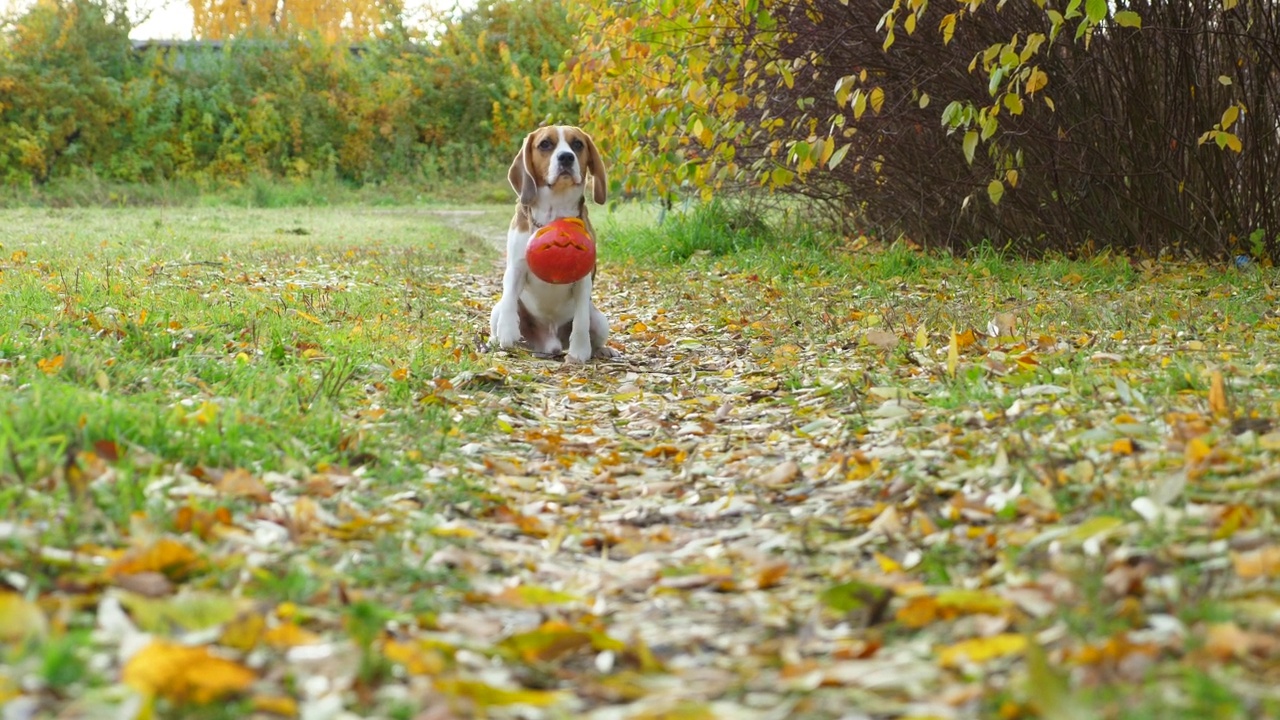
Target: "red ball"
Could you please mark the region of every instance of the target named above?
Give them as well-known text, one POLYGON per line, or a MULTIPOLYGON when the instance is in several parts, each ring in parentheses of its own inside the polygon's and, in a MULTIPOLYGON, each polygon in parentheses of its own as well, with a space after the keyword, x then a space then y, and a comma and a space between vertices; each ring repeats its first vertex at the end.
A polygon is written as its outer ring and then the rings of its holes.
POLYGON ((569 217, 556 220, 537 230, 527 243, 526 252, 527 265, 534 275, 545 282, 555 284, 570 284, 584 277, 594 269, 596 260, 596 250, 594 242, 580 218, 569 217))

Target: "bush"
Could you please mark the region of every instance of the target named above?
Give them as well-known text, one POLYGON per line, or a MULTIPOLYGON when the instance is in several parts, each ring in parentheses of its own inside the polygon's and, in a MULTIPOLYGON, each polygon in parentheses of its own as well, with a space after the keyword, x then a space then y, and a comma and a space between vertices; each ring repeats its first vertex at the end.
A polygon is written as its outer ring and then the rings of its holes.
POLYGON ((484 4, 449 21, 436 42, 422 42, 399 33, 355 47, 309 35, 243 38, 222 44, 191 43, 134 52, 126 20, 108 11, 108 0, 64 0, 34 5, 0 40, 0 181, 18 185, 61 177, 92 176, 108 181, 143 182, 187 178, 201 184, 243 183, 253 177, 338 179, 356 184, 397 178, 425 185, 444 176, 461 181, 499 170, 492 159, 513 152, 510 127, 522 130, 547 116, 573 121, 577 106, 555 97, 542 80, 543 69, 562 56, 572 33, 556 0, 506 0, 484 4))
POLYGON ((667 14, 631 12, 597 4, 581 21, 590 25, 586 61, 576 68, 576 91, 588 94, 587 114, 610 108, 623 121, 611 143, 664 193, 683 188, 713 193, 747 185, 816 198, 831 206, 833 220, 896 229, 922 244, 962 249, 988 242, 1030 253, 1049 251, 1086 252, 1106 247, 1139 253, 1186 252, 1210 257, 1248 251, 1280 260, 1280 174, 1280 3, 1270 0, 1148 0, 934 4, 913 0, 763 0, 749 2, 747 16, 732 14, 738 3, 703 0, 667 14), (617 57, 634 59, 634 69, 619 65, 617 57))

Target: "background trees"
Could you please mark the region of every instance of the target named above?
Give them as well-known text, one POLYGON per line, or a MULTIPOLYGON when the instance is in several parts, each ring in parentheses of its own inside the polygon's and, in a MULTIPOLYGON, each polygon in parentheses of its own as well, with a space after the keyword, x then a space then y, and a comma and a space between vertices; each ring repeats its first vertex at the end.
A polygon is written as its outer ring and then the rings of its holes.
POLYGON ((745 0, 597 4, 579 16, 590 37, 573 82, 591 114, 613 111, 612 140, 643 182, 665 193, 679 187, 713 193, 730 185, 757 186, 824 200, 841 220, 904 232, 919 243, 964 248, 985 241, 1031 251, 1112 248, 1153 253, 1173 250, 1218 255, 1239 252, 1276 256, 1280 221, 1280 43, 1280 5, 1271 0, 969 1, 956 5, 916 0, 745 0))
POLYGON ((0 46, 0 179, 17 184, 87 173, 131 182, 176 177, 236 182, 255 175, 306 177, 319 173, 358 183, 441 173, 466 176, 508 153, 516 137, 543 121, 577 121, 590 126, 614 155, 620 190, 702 196, 747 189, 817 200, 813 221, 852 225, 958 250, 983 242, 1027 251, 1185 253, 1277 257, 1280 243, 1280 0, 969 0, 954 4, 920 0, 591 0, 567 10, 556 0, 491 0, 446 20, 430 38, 406 29, 401 8, 391 0, 327 3, 196 0, 197 35, 227 40, 219 46, 138 53, 129 45, 127 21, 105 0, 42 1, 4 29, 0 46))
POLYGON ((396 180, 418 182, 425 176, 463 178, 494 170, 512 135, 547 118, 576 118, 576 104, 551 92, 542 78, 561 60, 574 32, 557 0, 508 0, 486 3, 445 20, 431 39, 410 33, 393 16, 374 22, 391 4, 367 3, 341 23, 340 39, 330 40, 334 15, 308 15, 319 23, 309 29, 288 18, 303 7, 284 5, 285 15, 271 16, 268 6, 207 5, 198 34, 227 41, 134 49, 126 19, 101 0, 65 0, 36 4, 0 34, 0 182, 22 184, 89 175, 134 183, 182 177, 205 183, 241 182, 253 177, 308 178, 318 174, 356 183, 396 180))

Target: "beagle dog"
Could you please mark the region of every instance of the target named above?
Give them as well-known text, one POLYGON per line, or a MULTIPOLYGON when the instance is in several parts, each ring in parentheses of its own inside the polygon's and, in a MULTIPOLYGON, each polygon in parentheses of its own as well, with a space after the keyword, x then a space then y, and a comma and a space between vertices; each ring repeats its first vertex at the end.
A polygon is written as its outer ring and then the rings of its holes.
POLYGON ((580 217, 593 240, 596 236, 588 219, 585 198, 586 178, 592 177, 592 199, 602 205, 607 199, 607 180, 602 158, 589 134, 573 126, 547 126, 527 135, 509 170, 508 179, 519 198, 508 232, 502 295, 491 312, 490 340, 503 348, 524 347, 540 355, 559 356, 567 349, 567 363, 584 363, 593 358, 614 358, 618 353, 605 345, 610 332, 607 318, 592 304, 591 295, 595 271, 572 284, 553 284, 542 281, 529 271, 526 260, 526 245, 535 231, 553 221, 565 217, 580 217))

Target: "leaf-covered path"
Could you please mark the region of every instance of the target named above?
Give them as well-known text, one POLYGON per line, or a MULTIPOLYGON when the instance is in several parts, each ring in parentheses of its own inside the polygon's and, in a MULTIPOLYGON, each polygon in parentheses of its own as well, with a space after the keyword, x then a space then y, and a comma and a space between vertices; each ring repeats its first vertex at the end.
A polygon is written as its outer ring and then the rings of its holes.
MULTIPOLYGON (((1269 509, 1246 498, 1270 497, 1280 434, 1271 433, 1276 367, 1252 346, 1258 336, 1222 336, 1205 326, 1208 343, 1142 316, 1150 334, 1129 341, 1123 328, 1025 326, 1027 315, 1091 299, 1121 316, 1133 312, 1131 295, 1173 289, 1176 306, 1209 293, 1185 287, 1187 277, 1146 268, 1148 286, 1089 294, 1076 274, 1018 301, 980 302, 985 289, 901 282, 878 301, 869 286, 811 278, 781 288, 753 273, 705 267, 685 273, 624 273, 601 293, 626 361, 581 369, 501 354, 491 372, 467 380, 458 392, 499 414, 500 434, 473 438, 461 449, 502 511, 454 521, 477 539, 456 561, 480 569, 493 605, 476 605, 456 620, 481 644, 514 644, 524 661, 552 673, 556 687, 577 697, 576 711, 610 717, 684 712, 727 717, 847 717, 1122 716, 1127 712, 1202 712, 1193 677, 1203 672, 1240 695, 1250 714, 1277 698, 1229 665, 1242 656, 1277 657, 1273 642, 1218 615, 1228 607, 1266 615, 1276 608, 1255 594, 1278 569, 1269 509), (971 324, 931 330, 921 317, 948 312, 971 324), (1068 695, 1068 677, 1097 694, 1090 702, 1068 695), (1128 698, 1107 688, 1145 683, 1148 690, 1128 698), (1246 403, 1231 408, 1224 373, 1246 403)), ((1262 302, 1252 330, 1274 342, 1277 315, 1262 302)), ((495 290, 481 283, 473 305, 482 311, 495 290)))

